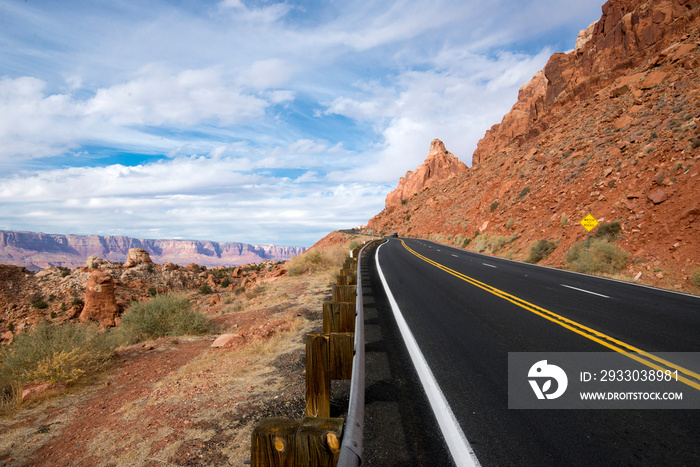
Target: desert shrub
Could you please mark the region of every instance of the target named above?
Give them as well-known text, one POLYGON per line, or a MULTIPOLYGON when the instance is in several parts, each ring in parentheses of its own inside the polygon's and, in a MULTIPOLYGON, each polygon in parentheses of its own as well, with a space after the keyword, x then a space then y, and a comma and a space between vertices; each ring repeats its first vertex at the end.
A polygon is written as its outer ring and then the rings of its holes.
POLYGON ((556 243, 545 239, 541 239, 531 245, 530 252, 526 262, 534 264, 549 256, 557 247, 556 243))
POLYGON ((209 294, 213 293, 213 291, 211 287, 208 283, 205 283, 198 289, 199 293, 204 294, 209 294))
POLYGON ((515 221, 513 218, 509 218, 506 224, 506 229, 509 230, 510 230, 513 225, 515 221))
POLYGON ((52 383, 62 381, 71 383, 100 369, 111 356, 117 343, 110 335, 100 332, 97 326, 74 323, 55 325, 45 322, 36 325, 31 331, 18 334, 11 345, 0 350, 0 405, 4 410, 16 404, 22 386, 28 382, 39 381, 52 383))
POLYGON ((690 275, 690 280, 693 285, 697 287, 700 287, 700 267, 693 270, 690 275))
POLYGON ((81 307, 84 306, 84 302, 81 298, 77 297, 74 297, 71 303, 71 306, 77 306, 81 307))
POLYGON ((227 278, 225 278, 221 283, 221 287, 224 288, 226 288, 230 286, 231 284, 230 280, 227 278))
POLYGON ((607 223, 603 223, 599 225, 596 231, 595 237, 598 238, 609 241, 615 240, 619 235, 621 230, 621 226, 619 222, 611 222, 607 223))
POLYGON ((474 250, 481 253, 485 251, 488 247, 488 236, 486 235, 477 235, 475 239, 474 240, 474 250))
POLYGON ((498 235, 493 235, 489 240, 489 246, 492 252, 494 253, 500 250, 509 241, 506 237, 498 235))
POLYGON ((586 273, 611 273, 619 271, 623 269, 629 259, 629 253, 625 252, 617 246, 607 241, 598 238, 591 240, 590 248, 587 248, 587 241, 577 243, 567 252, 566 259, 569 269, 579 272, 586 273))
POLYGON ((288 275, 293 276, 297 276, 308 273, 310 274, 334 271, 341 268, 345 260, 349 254, 349 250, 346 246, 340 245, 336 245, 323 250, 311 249, 295 257, 288 261, 288 275))
POLYGON ((518 199, 524 198, 530 191, 530 188, 528 187, 524 187, 517 196, 518 199))
POLYGON ((461 246, 462 248, 466 248, 470 243, 472 239, 467 237, 468 238, 464 238, 464 239, 461 246))
POLYGON ((488 234, 482 234, 477 236, 474 240, 474 250, 481 253, 488 251, 495 253, 508 243, 508 238, 498 235, 489 236, 488 234))
POLYGON ((158 293, 156 288, 154 287, 150 287, 148 290, 148 295, 152 297, 157 295, 158 293))
POLYGON ((185 296, 166 294, 153 297, 147 301, 133 303, 122 317, 122 322, 116 331, 120 334, 120 342, 125 344, 163 337, 171 336, 194 335, 206 334, 211 326, 210 320, 204 315, 193 310, 189 299, 185 296))
POLYGON ((32 307, 36 309, 44 309, 48 308, 49 304, 45 301, 42 300, 32 303, 32 307))
POLYGON ((560 220, 561 226, 563 227, 567 224, 569 220, 569 216, 562 214, 560 220))
POLYGON ((496 210, 499 206, 499 204, 500 204, 498 200, 496 200, 492 202, 490 206, 490 212, 492 212, 496 210))

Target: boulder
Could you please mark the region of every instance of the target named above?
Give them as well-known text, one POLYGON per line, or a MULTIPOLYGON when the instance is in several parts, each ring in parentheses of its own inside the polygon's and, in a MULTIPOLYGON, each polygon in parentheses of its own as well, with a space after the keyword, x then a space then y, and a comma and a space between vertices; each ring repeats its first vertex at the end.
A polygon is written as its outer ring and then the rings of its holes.
POLYGON ((652 201, 655 205, 663 202, 667 200, 669 198, 668 197, 665 191, 661 189, 658 189, 648 195, 648 199, 652 201))
POLYGON ((128 254, 127 259, 123 266, 126 268, 131 268, 136 266, 140 264, 151 264, 153 263, 148 253, 145 249, 139 248, 130 248, 128 254))
POLYGON ((6 332, 0 336, 0 345, 8 345, 12 344, 14 337, 12 331, 8 331, 6 332))
POLYGON ((110 327, 115 325, 115 321, 119 311, 115 295, 115 284, 113 278, 106 272, 99 270, 95 270, 91 275, 87 284, 83 310, 79 317, 80 322, 97 321, 102 325, 110 327))
POLYGON ((212 348, 228 348, 233 347, 244 341, 244 338, 238 334, 223 334, 216 339, 211 345, 212 348))
POLYGON ((21 398, 23 402, 58 394, 66 390, 67 386, 65 382, 50 383, 44 382, 34 382, 23 387, 21 395, 21 398))
POLYGON ((106 262, 105 260, 95 255, 92 255, 87 258, 85 263, 85 267, 90 268, 97 268, 99 267, 106 262))

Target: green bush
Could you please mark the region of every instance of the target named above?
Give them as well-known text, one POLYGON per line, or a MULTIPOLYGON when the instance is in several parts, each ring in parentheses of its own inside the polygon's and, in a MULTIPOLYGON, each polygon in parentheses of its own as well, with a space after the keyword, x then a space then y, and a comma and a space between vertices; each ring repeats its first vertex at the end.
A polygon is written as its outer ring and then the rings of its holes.
POLYGON ((530 188, 528 187, 524 187, 520 192, 517 197, 519 199, 523 198, 530 192, 530 188))
POLYGON ((621 226, 619 222, 612 222, 608 223, 603 223, 599 225, 594 236, 604 240, 611 241, 615 240, 619 235, 621 230, 621 226))
POLYGON ((529 257, 526 260, 526 262, 534 264, 549 256, 557 247, 556 243, 545 239, 541 239, 531 245, 529 257))
POLYGON ((45 301, 41 300, 40 301, 34 302, 32 305, 33 308, 38 309, 44 309, 48 308, 49 304, 45 301))
POLYGON ((0 407, 4 409, 10 408, 17 402, 22 386, 28 382, 41 381, 52 383, 62 381, 73 382, 100 369, 111 356, 118 343, 110 334, 100 332, 97 326, 74 323, 54 325, 44 321, 29 331, 17 334, 11 346, 0 349, 0 407))
POLYGON ((120 334, 120 343, 135 343, 140 341, 170 336, 195 335, 207 334, 211 326, 210 319, 198 312, 193 311, 189 299, 183 296, 166 294, 153 297, 147 301, 133 303, 122 317, 122 322, 116 331, 120 334))
POLYGON ((210 285, 206 283, 205 283, 198 289, 199 293, 204 294, 209 294, 213 293, 213 291, 210 285))
POLYGON ((500 204, 498 200, 496 200, 492 202, 490 206, 490 212, 492 212, 496 210, 499 206, 499 204, 500 204))
POLYGON ((575 244, 566 255, 566 259, 569 269, 579 272, 586 273, 613 273, 622 270, 626 265, 630 255, 618 247, 605 240, 595 238, 590 241, 590 248, 587 248, 587 242, 580 242, 575 244))

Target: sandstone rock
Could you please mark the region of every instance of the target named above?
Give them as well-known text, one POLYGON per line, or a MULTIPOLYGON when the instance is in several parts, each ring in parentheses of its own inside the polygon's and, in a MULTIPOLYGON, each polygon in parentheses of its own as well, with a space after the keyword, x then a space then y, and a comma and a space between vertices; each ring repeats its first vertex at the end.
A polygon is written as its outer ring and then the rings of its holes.
POLYGON ((21 398, 23 402, 58 394, 66 390, 67 386, 65 382, 52 383, 40 382, 35 382, 27 385, 22 389, 21 398))
POLYGON ((177 270, 178 268, 179 267, 175 264, 171 262, 167 262, 163 264, 163 268, 166 270, 171 271, 177 270))
POLYGON ((467 170, 467 166, 445 148, 444 143, 438 139, 434 139, 431 143, 429 154, 425 161, 413 172, 408 170, 405 177, 400 178, 398 187, 387 195, 385 203, 386 208, 399 206, 402 201, 421 191, 425 188, 434 186, 447 180, 453 177, 462 171, 467 170))
POLYGON ((126 268, 131 268, 136 266, 140 264, 153 264, 150 256, 146 250, 141 248, 130 248, 128 254, 127 259, 123 266, 126 268))
POLYGON ((223 334, 216 339, 211 345, 212 348, 228 348, 233 347, 243 342, 244 342, 244 338, 238 334, 223 334))
POLYGON ((8 345, 12 344, 14 337, 12 331, 8 331, 6 332, 0 336, 0 345, 8 345))
POLYGON ((649 200, 651 200, 655 205, 663 202, 667 200, 669 198, 668 197, 665 191, 661 189, 658 189, 651 193, 647 196, 649 200))
POLYGON ((87 284, 83 310, 79 317, 80 322, 96 321, 105 326, 114 326, 119 310, 116 300, 115 293, 115 286, 113 278, 107 273, 100 270, 95 270, 91 275, 87 284))
POLYGON ((85 263, 85 267, 90 268, 98 268, 105 263, 105 260, 95 255, 92 255, 87 258, 85 263))

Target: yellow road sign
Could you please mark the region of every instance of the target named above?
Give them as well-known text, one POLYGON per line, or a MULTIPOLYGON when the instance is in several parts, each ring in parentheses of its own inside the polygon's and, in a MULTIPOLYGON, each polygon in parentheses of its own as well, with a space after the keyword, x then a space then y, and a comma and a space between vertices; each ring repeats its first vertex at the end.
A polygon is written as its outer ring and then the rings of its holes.
POLYGON ((581 225, 589 232, 599 224, 599 222, 590 214, 588 214, 585 218, 580 221, 581 225))

